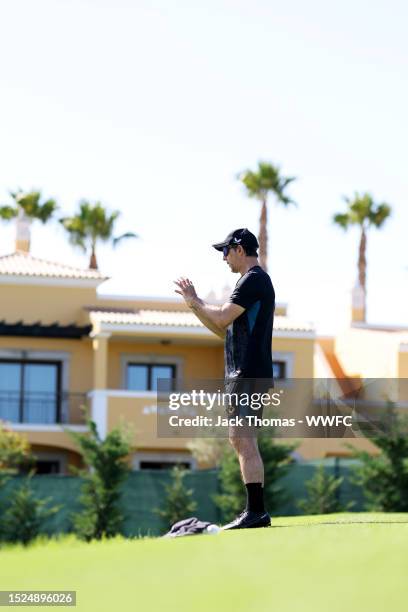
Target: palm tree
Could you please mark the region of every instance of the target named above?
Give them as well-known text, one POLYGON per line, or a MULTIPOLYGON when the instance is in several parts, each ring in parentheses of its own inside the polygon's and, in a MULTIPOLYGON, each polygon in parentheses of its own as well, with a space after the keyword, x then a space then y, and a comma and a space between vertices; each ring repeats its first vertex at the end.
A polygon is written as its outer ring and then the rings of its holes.
POLYGON ((30 239, 30 226, 33 220, 39 220, 44 224, 48 222, 54 214, 58 206, 54 199, 42 200, 40 191, 34 190, 27 192, 20 189, 14 192, 10 192, 10 196, 14 201, 12 205, 6 205, 0 206, 0 219, 7 221, 17 218, 17 248, 20 242, 24 244, 24 250, 29 251, 30 239))
POLYGON ((108 213, 101 203, 97 202, 93 204, 83 199, 79 204, 79 210, 74 216, 70 217, 61 218, 60 222, 69 234, 70 241, 73 245, 78 246, 85 251, 90 251, 90 259, 89 268, 94 269, 98 269, 96 254, 96 248, 98 241, 107 242, 112 242, 114 247, 121 241, 126 238, 137 238, 136 234, 129 232, 113 238, 114 227, 117 220, 120 215, 119 211, 108 213))
POLYGON ((343 198, 347 205, 347 211, 344 213, 338 213, 333 216, 333 222, 346 231, 352 225, 358 225, 360 228, 360 236, 358 260, 358 283, 362 291, 363 297, 363 320, 365 320, 366 310, 366 272, 367 264, 366 260, 367 234, 368 229, 372 226, 380 228, 391 214, 391 207, 385 203, 375 203, 372 197, 369 193, 359 195, 356 191, 353 198, 343 198))
POLYGON ((273 194, 278 202, 286 207, 290 204, 295 204, 295 202, 287 196, 285 191, 288 185, 295 180, 295 177, 285 177, 281 176, 279 168, 267 162, 259 161, 257 171, 245 170, 238 175, 238 179, 244 184, 248 196, 256 199, 261 202, 260 226, 258 239, 259 243, 259 251, 260 265, 267 271, 267 203, 269 195, 273 194))

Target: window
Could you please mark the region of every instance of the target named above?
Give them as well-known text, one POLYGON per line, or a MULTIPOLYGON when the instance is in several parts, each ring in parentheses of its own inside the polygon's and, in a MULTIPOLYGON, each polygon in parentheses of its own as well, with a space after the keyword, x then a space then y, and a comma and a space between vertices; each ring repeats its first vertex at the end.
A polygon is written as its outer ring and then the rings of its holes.
POLYGON ((196 469, 196 461, 191 455, 184 452, 136 452, 132 458, 132 470, 164 470, 179 466, 186 469, 196 469))
POLYGON ((286 362, 284 361, 273 361, 273 378, 276 379, 282 379, 286 378, 286 362))
POLYGON ((295 353, 288 351, 273 351, 272 355, 273 365, 273 375, 276 380, 283 380, 282 384, 291 386, 294 375, 295 353))
POLYGON ((61 471, 61 466, 60 461, 56 460, 40 460, 35 462, 35 470, 36 474, 59 474, 61 471))
POLYGON ((126 378, 126 389, 134 391, 157 391, 157 379, 174 379, 176 375, 176 366, 173 364, 155 364, 133 363, 127 363, 126 378))
POLYGON ((188 462, 177 462, 155 461, 141 461, 139 467, 140 470, 144 470, 147 469, 152 470, 156 470, 171 469, 177 466, 178 467, 186 469, 190 469, 192 465, 188 462))
POLYGON ((53 362, 21 360, 0 360, 0 419, 6 420, 17 423, 55 423, 60 421, 61 362, 53 362))

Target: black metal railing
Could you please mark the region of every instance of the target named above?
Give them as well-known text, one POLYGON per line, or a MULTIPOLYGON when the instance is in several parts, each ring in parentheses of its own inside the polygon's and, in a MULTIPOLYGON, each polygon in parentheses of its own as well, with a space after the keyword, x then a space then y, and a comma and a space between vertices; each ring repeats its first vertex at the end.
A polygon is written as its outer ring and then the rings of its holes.
POLYGON ((17 391, 0 390, 0 420, 7 421, 13 423, 36 424, 80 424, 84 423, 84 415, 82 407, 88 407, 88 399, 86 393, 73 393, 63 392, 59 393, 45 392, 30 392, 24 393, 17 391))

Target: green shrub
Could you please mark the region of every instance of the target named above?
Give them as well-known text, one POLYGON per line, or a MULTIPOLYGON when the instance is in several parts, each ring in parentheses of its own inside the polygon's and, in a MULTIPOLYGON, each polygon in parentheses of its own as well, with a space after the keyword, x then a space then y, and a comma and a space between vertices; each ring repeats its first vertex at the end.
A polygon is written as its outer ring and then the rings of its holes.
POLYGON ((197 506, 196 502, 192 499, 193 489, 187 489, 183 481, 186 474, 186 470, 177 466, 171 470, 171 483, 164 486, 166 494, 165 500, 161 509, 155 509, 155 511, 162 519, 164 529, 167 531, 172 525, 182 519, 187 518, 194 512, 197 506))
POLYGON ((406 417, 397 416, 393 404, 389 403, 383 430, 370 437, 370 439, 380 450, 379 455, 373 455, 365 451, 358 450, 348 445, 353 452, 354 458, 358 459, 360 463, 353 470, 352 482, 362 487, 366 498, 366 508, 371 511, 398 512, 408 512, 408 421, 406 417))
POLYGON ((83 479, 83 483, 79 500, 84 508, 72 517, 74 531, 81 539, 88 541, 109 537, 122 533, 123 517, 120 509, 121 485, 130 471, 128 464, 126 460, 131 448, 129 431, 122 428, 116 428, 109 432, 104 440, 99 437, 95 423, 88 417, 89 434, 71 433, 77 443, 86 467, 85 469, 75 470, 83 479))
POLYGON ((35 494, 31 486, 30 481, 32 474, 24 479, 24 483, 12 492, 8 506, 2 518, 1 527, 1 537, 3 541, 14 543, 21 543, 26 546, 40 534, 44 521, 50 516, 58 511, 60 507, 47 507, 52 498, 40 499, 36 498, 35 494))
POLYGON ((312 478, 305 483, 307 494, 307 498, 298 501, 297 505, 304 513, 309 515, 318 514, 324 514, 348 511, 353 506, 353 501, 346 504, 342 504, 339 498, 340 488, 343 481, 343 477, 336 477, 327 473, 322 463, 316 469, 312 478))
POLYGON ((29 469, 32 464, 33 460, 30 447, 26 437, 16 432, 9 429, 0 421, 0 487, 11 476, 17 474, 20 468, 29 469))

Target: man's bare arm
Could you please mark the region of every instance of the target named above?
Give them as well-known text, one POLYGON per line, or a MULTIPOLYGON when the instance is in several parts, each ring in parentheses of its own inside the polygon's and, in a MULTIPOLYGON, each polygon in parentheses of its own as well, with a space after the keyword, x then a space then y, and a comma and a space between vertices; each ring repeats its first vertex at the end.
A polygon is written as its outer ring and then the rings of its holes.
POLYGON ((207 321, 222 333, 222 337, 225 337, 226 329, 234 320, 244 312, 244 308, 232 303, 226 303, 221 306, 215 306, 206 303, 198 297, 190 302, 189 307, 204 324, 207 321))
MULTIPOLYGON (((211 331, 221 338, 225 340, 226 330, 218 326, 209 318, 205 312, 204 308, 201 308, 201 304, 203 307, 205 303, 197 297, 197 302, 192 303, 189 307, 194 313, 201 322, 211 331)), ((207 307, 210 305, 206 305, 207 307)))
POLYGON ((198 297, 193 285, 189 279, 182 278, 175 282, 179 288, 176 292, 182 295, 190 309, 194 312, 201 322, 209 329, 224 339, 226 329, 235 319, 243 313, 245 309, 235 304, 230 303, 226 303, 221 306, 217 306, 208 304, 198 297))

